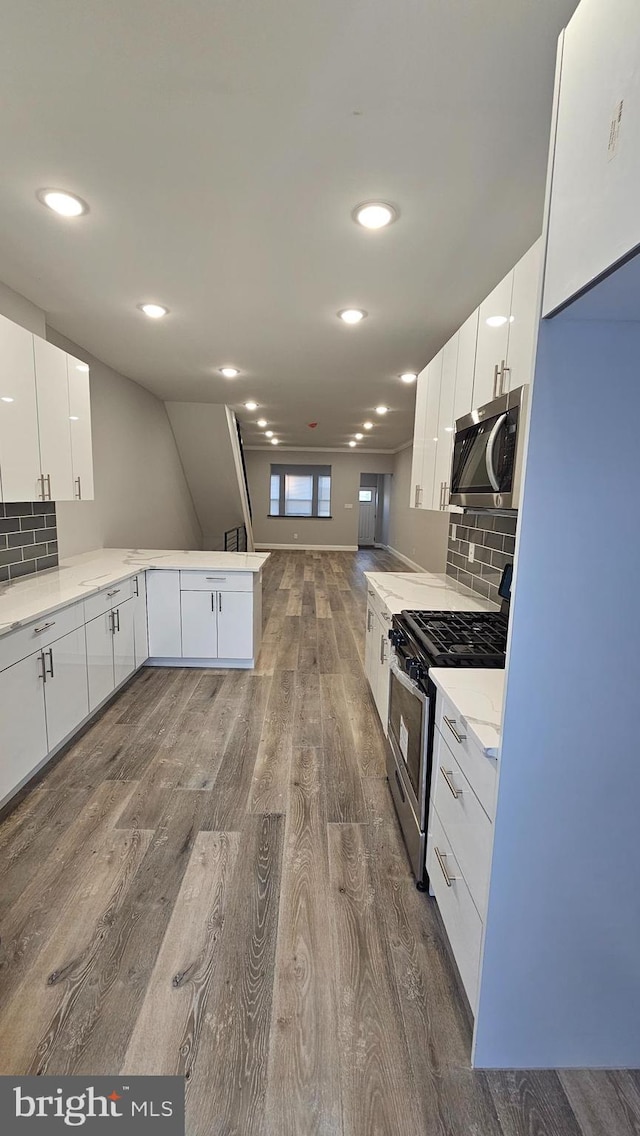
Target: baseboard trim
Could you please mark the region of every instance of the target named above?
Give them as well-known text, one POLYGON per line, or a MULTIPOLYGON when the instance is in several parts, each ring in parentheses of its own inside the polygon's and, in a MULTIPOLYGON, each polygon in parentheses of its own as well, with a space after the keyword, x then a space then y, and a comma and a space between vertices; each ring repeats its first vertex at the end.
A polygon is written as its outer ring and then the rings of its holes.
POLYGON ((255 551, 284 550, 317 551, 336 551, 353 552, 358 551, 358 545, 341 545, 315 544, 311 545, 298 543, 285 544, 281 543, 265 543, 255 542, 255 551))
POLYGON ((425 571, 424 567, 413 561, 400 552, 396 549, 389 545, 384 546, 387 551, 396 557, 404 563, 418 572, 424 573, 425 571))

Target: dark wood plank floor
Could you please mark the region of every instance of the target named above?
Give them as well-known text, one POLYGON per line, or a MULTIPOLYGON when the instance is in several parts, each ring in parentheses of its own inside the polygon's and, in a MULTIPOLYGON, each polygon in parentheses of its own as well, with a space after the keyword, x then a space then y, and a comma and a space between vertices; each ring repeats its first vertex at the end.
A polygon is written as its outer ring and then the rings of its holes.
POLYGON ((632 1072, 474 1072, 469 1068, 470 1034, 431 899, 415 891, 384 775, 384 741, 362 669, 366 591, 363 570, 407 570, 383 551, 357 553, 274 553, 264 576, 264 642, 255 672, 144 669, 0 826, 0 1073, 179 1073, 187 1080, 188 1136, 640 1136, 640 1079, 632 1072))

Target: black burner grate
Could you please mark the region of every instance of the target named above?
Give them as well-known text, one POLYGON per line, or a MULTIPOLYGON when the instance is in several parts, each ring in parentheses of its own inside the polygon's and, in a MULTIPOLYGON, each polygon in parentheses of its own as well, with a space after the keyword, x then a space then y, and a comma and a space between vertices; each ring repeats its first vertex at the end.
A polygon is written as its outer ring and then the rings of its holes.
POLYGON ((402 616, 407 622, 412 632, 428 654, 431 666, 485 666, 502 667, 505 663, 507 621, 500 613, 486 612, 447 612, 403 611, 402 616))

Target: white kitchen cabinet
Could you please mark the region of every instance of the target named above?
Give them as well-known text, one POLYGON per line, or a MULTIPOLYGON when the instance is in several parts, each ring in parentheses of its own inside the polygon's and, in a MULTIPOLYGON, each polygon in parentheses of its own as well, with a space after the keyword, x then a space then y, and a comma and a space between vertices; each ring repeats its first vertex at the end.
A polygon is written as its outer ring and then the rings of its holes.
POLYGON ((6 502, 33 501, 42 498, 42 491, 38 431, 33 334, 0 315, 0 473, 2 488, 2 499, 6 502))
POLYGON ((47 752, 47 740, 43 681, 41 676, 42 656, 38 652, 0 672, 0 703, 2 707, 0 718, 0 803, 45 759, 47 752))
POLYGON ((572 298, 640 244, 640 214, 637 201, 640 178, 640 6, 636 0, 582 0, 564 32, 549 213, 543 311, 547 315, 572 298))
POLYGON ((186 658, 218 658, 216 612, 216 593, 201 591, 182 591, 180 595, 181 607, 182 640, 180 654, 186 658))
POLYGON ((89 704, 87 674, 87 653, 84 627, 79 627, 54 643, 42 652, 48 751, 53 750, 66 738, 89 713, 89 704))
POLYGON ((460 328, 458 334, 458 351, 456 372, 454 406, 454 421, 470 413, 473 408, 473 391, 478 329, 479 309, 476 309, 460 328))
POLYGON ((429 878, 453 953, 472 1011, 476 1009, 483 924, 456 858, 455 851, 432 803, 430 811, 430 816, 426 866, 429 878))
POLYGON ((492 401, 497 395, 503 366, 507 364, 510 319, 513 283, 513 269, 500 282, 483 302, 479 309, 473 396, 473 408, 477 408, 492 401))
POLYGON ((389 693, 389 654, 390 646, 388 638, 389 623, 378 613, 379 601, 374 600, 367 605, 365 641, 365 671, 382 725, 386 734, 388 717, 389 693))
POLYGON ((539 238, 514 267, 507 355, 507 364, 498 393, 516 389, 532 382, 540 312, 542 257, 542 238, 539 238))
POLYGON ((135 633, 134 629, 135 617, 134 599, 129 599, 112 610, 112 634, 114 678, 114 686, 117 687, 129 677, 135 669, 135 633))
POLYGON ((451 462, 455 424, 455 395, 459 340, 459 336, 457 332, 445 346, 442 353, 442 362, 436 448, 431 503, 430 507, 435 510, 445 510, 448 504, 448 494, 450 482, 451 462))
POLYGON ((412 477, 410 507, 428 509, 432 507, 441 381, 443 361, 443 351, 441 351, 418 376, 418 387, 416 395, 416 413, 414 429, 414 449, 412 463, 412 477))
POLYGON ((112 611, 108 610, 86 624, 86 640, 89 704, 91 712, 104 701, 114 689, 113 630, 112 611))
POLYGON ((375 685, 375 673, 374 659, 376 636, 376 616, 372 604, 369 600, 367 604, 365 631, 365 654, 364 667, 366 676, 373 693, 375 685))
POLYGON ((149 657, 154 658, 178 658, 182 656, 180 575, 179 571, 163 570, 148 570, 146 578, 149 645, 149 657))
POLYGON ((66 355, 71 445, 71 455, 73 482, 73 495, 75 499, 90 500, 94 499, 94 485, 90 393, 90 376, 85 364, 67 353, 66 355))
POLYGON ((146 572, 142 572, 133 578, 133 597, 132 601, 134 610, 134 638, 135 668, 139 667, 148 659, 149 655, 147 614, 146 572))
POLYGON ((33 339, 34 351, 40 458, 44 500, 73 500, 73 477, 71 455, 71 436, 66 354, 56 346, 35 335, 33 339))
POLYGON ((252 617, 253 597, 251 592, 218 591, 216 595, 217 621, 217 657, 221 659, 244 659, 251 658, 253 654, 253 636, 252 617))

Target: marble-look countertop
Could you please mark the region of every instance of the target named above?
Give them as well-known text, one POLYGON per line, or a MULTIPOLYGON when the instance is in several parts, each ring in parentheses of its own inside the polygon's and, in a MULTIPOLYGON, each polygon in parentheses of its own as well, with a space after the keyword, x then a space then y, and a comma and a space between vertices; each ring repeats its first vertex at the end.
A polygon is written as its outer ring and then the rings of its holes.
POLYGON ((431 668, 429 674, 435 684, 454 704, 467 731, 488 757, 497 758, 500 744, 505 673, 504 669, 492 668, 431 668))
POLYGON ((403 609, 415 610, 446 611, 493 611, 498 610, 495 604, 471 593, 452 578, 444 574, 401 572, 397 573, 365 572, 365 577, 392 614, 399 614, 403 609))
POLYGON ((0 584, 0 635, 47 615, 69 604, 82 599, 106 586, 123 580, 144 569, 197 570, 240 572, 259 572, 270 553, 209 552, 201 551, 118 549, 100 549, 64 560, 57 568, 6 584, 0 584))

